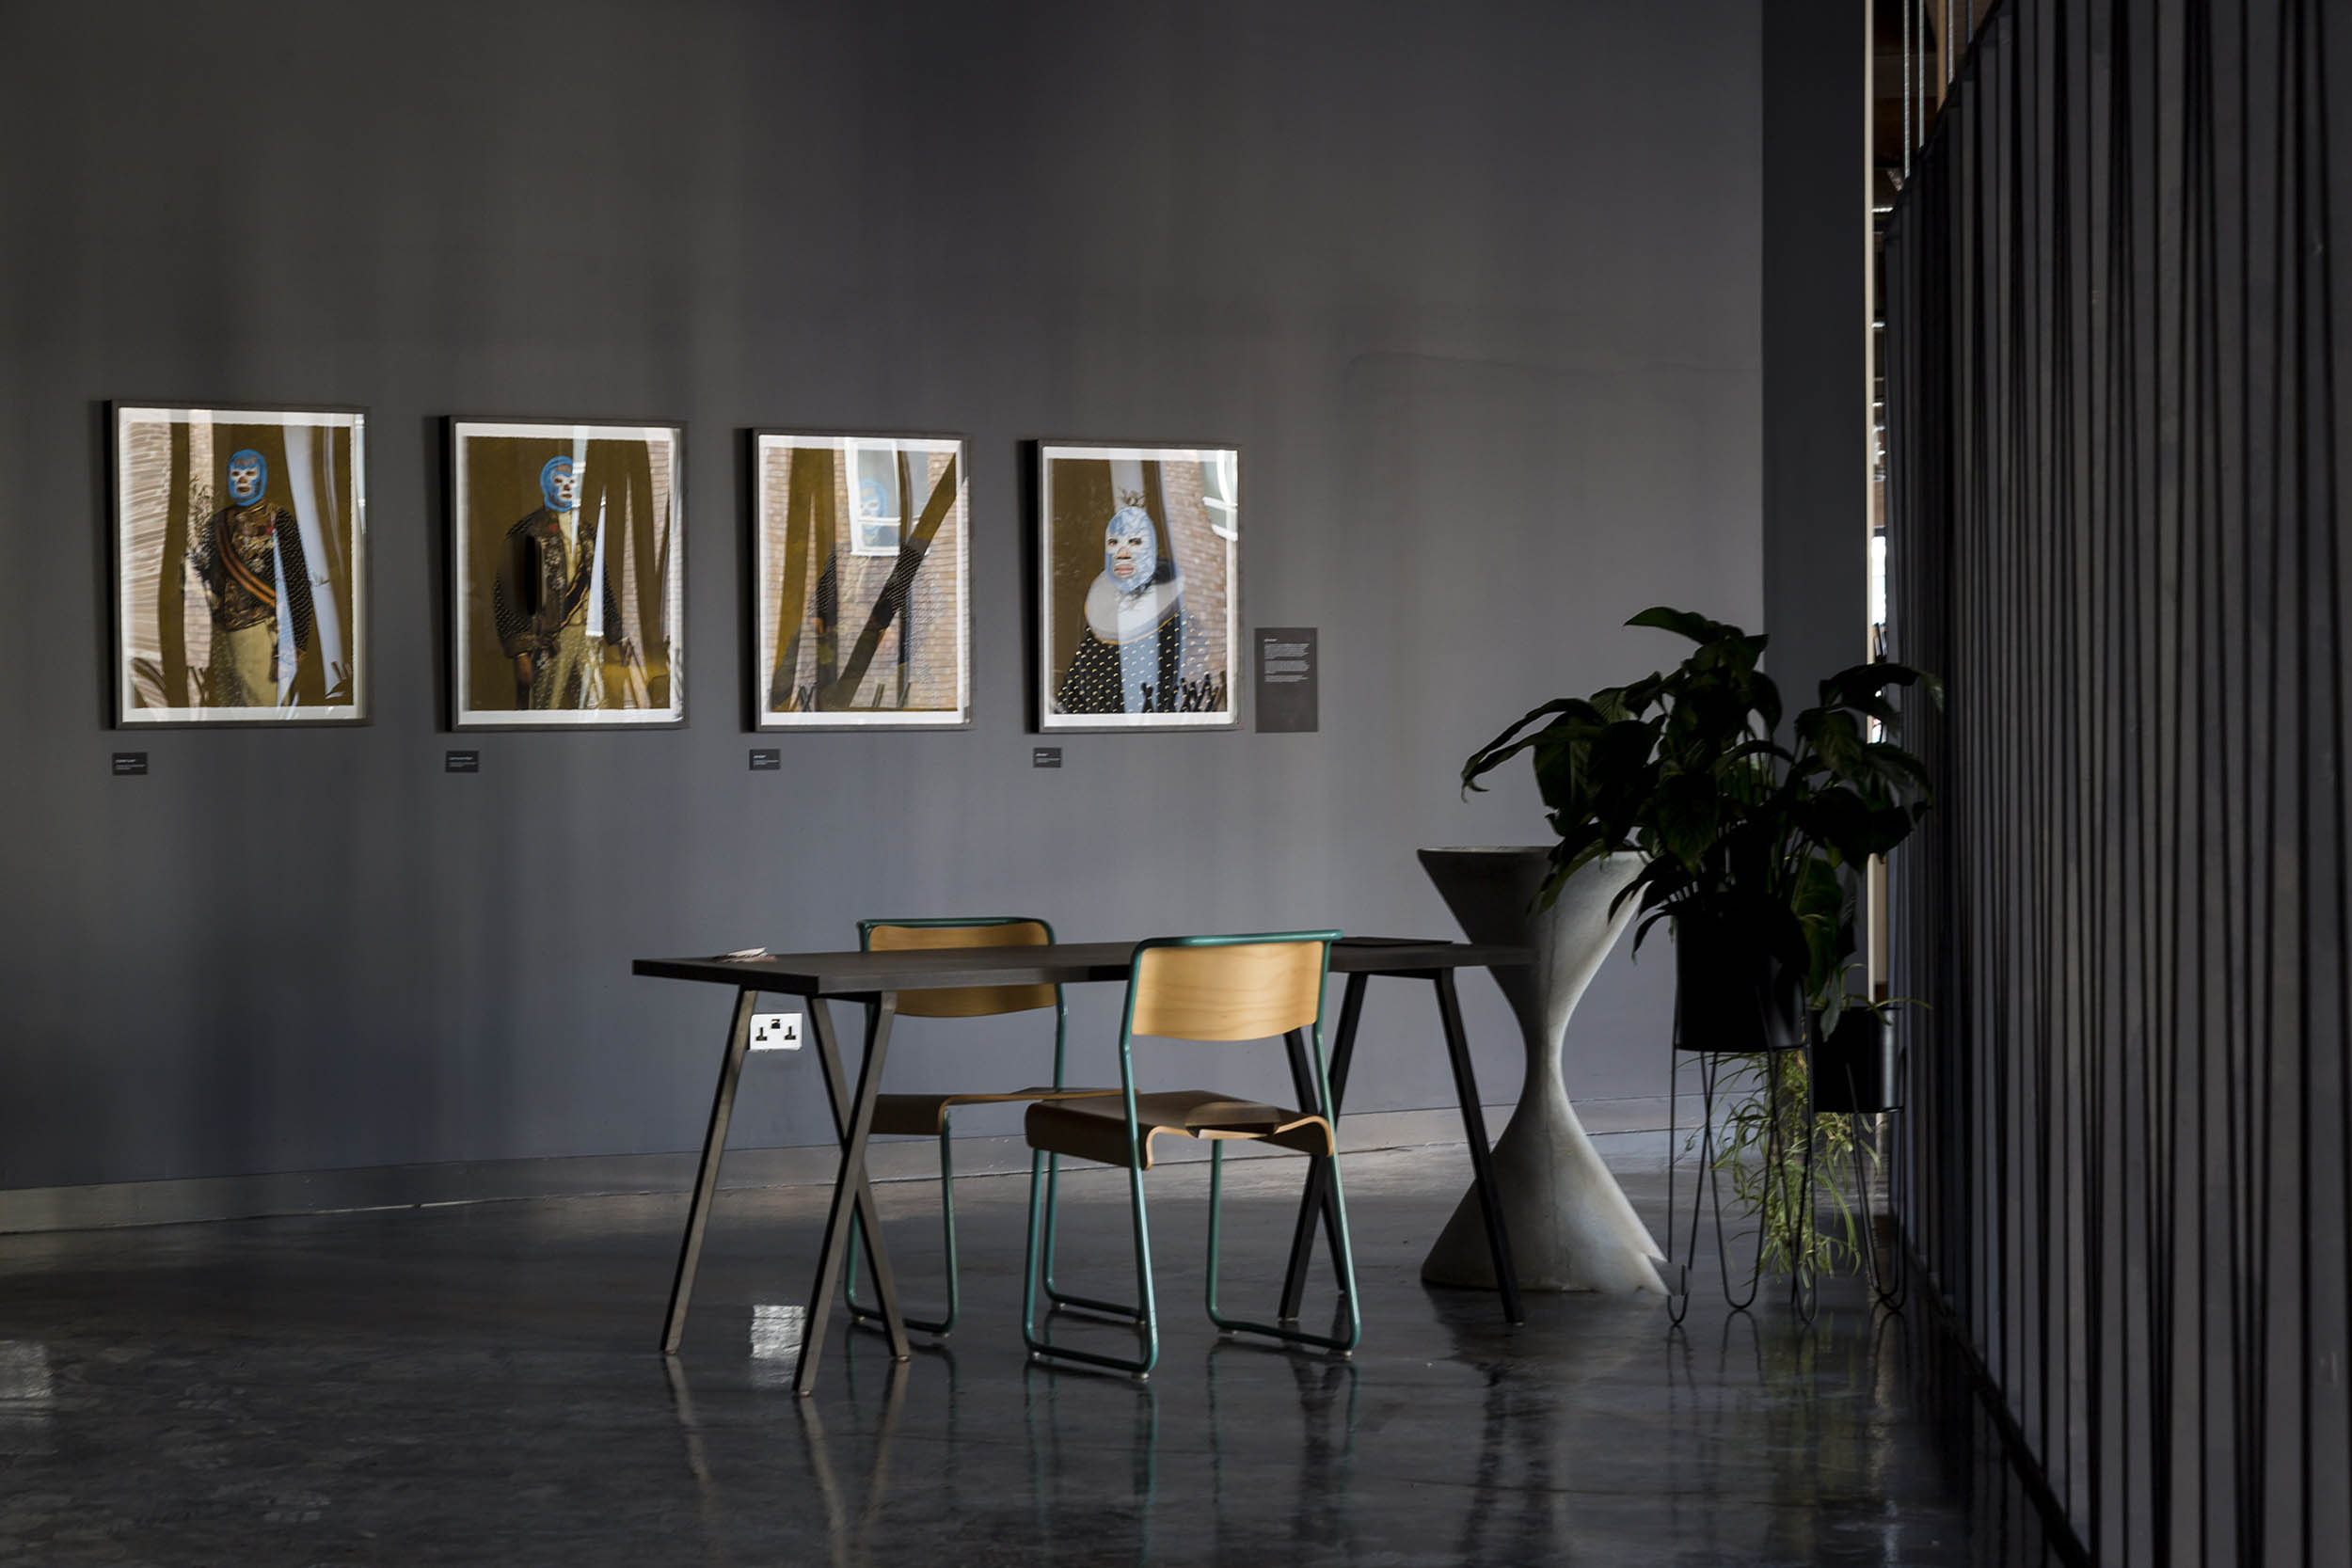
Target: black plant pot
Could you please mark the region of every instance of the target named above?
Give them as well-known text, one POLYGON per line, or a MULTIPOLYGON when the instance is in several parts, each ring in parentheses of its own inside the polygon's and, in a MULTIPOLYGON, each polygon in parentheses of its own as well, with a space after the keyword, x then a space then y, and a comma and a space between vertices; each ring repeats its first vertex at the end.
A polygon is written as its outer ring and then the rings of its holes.
POLYGON ((1802 977, 1739 933, 1721 927, 1679 920, 1675 923, 1677 978, 1676 1048, 1679 1050, 1746 1054, 1798 1049, 1808 1034, 1802 977))
POLYGON ((1867 1008, 1858 1007, 1842 1013, 1838 1024, 1813 1046, 1811 1078, 1816 1112, 1839 1114, 1885 1112, 1901 1108, 1901 1088, 1892 1022, 1867 1008))

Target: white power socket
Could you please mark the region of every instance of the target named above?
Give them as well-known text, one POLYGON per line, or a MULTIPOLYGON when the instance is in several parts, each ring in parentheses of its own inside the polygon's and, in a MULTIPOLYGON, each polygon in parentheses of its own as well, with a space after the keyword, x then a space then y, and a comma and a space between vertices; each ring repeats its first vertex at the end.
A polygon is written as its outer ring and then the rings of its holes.
POLYGON ((749 1049, 754 1052, 772 1050, 797 1050, 801 1048, 803 1014, 793 1013, 755 1013, 752 1018, 752 1029, 749 1049))

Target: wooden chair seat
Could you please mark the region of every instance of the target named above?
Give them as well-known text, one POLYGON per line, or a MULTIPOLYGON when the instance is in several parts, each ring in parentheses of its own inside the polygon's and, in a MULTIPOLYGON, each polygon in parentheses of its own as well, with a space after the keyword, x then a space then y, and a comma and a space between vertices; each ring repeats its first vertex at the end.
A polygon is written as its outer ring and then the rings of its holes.
MULTIPOLYGON (((1308 1155, 1328 1157, 1337 1151, 1331 1123, 1322 1116, 1232 1098, 1203 1089, 1138 1094, 1136 1098, 1142 1170, 1152 1168, 1152 1141, 1163 1132, 1205 1140, 1245 1139, 1269 1142, 1308 1155)), ((1033 1102, 1025 1118, 1027 1140, 1033 1148, 1122 1167, 1130 1164, 1123 1095, 1115 1091, 1081 1098, 1033 1102)))
POLYGON ((1024 1125, 1032 1152, 1029 1222, 1023 1297, 1023 1338, 1040 1362, 1073 1362, 1148 1379, 1158 1360, 1159 1339, 1144 1191, 1156 1139, 1167 1132, 1209 1143, 1206 1309, 1216 1327, 1352 1355, 1362 1331, 1337 1159, 1334 1101, 1321 1047, 1321 1003, 1335 930, 1152 939, 1135 946, 1119 1043, 1121 1092, 1031 1102, 1024 1125), (1345 1326, 1329 1336, 1303 1331, 1292 1319, 1264 1323, 1225 1315, 1218 1307, 1223 1153, 1227 1141, 1266 1142, 1311 1157, 1327 1179, 1331 1203, 1323 1212, 1332 1249, 1345 1326), (1133 1305, 1081 1296, 1055 1287, 1055 1180, 1064 1157, 1087 1160, 1128 1170, 1137 1294, 1133 1305), (1302 1099, 1311 1094, 1314 1110, 1294 1110, 1201 1089, 1143 1093, 1136 1088, 1132 1053, 1137 1035, 1200 1042, 1282 1040, 1302 1099), (1040 1285, 1057 1310, 1068 1306, 1133 1321, 1139 1335, 1139 1355, 1127 1357, 1055 1340, 1038 1314, 1040 1285))
POLYGON ((1055 1088, 1048 1086, 1032 1086, 1013 1091, 932 1094, 884 1093, 877 1096, 872 1132, 880 1134, 932 1136, 945 1132, 950 1110, 961 1105, 1046 1101, 1106 1095, 1117 1099, 1121 1091, 1117 1088, 1055 1088))

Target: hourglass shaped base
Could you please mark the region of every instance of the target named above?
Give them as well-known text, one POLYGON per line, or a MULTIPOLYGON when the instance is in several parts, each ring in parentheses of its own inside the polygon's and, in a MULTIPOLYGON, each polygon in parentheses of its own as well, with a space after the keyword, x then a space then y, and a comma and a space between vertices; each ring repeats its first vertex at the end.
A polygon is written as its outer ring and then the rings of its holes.
MULTIPOLYGON (((1561 1059, 1568 1020, 1598 968, 1634 916, 1630 902, 1612 914, 1610 904, 1641 869, 1631 856, 1613 856, 1581 867, 1549 909, 1534 908, 1549 863, 1543 847, 1422 849, 1419 858, 1470 940, 1530 946, 1536 957, 1528 968, 1493 972, 1522 1028, 1528 1063, 1521 1097, 1491 1156, 1519 1286, 1529 1290, 1666 1292, 1654 1264, 1664 1257, 1587 1136, 1562 1083, 1561 1059)), ((1422 1264, 1422 1279, 1433 1284, 1496 1289, 1477 1194, 1466 1194, 1422 1264)))

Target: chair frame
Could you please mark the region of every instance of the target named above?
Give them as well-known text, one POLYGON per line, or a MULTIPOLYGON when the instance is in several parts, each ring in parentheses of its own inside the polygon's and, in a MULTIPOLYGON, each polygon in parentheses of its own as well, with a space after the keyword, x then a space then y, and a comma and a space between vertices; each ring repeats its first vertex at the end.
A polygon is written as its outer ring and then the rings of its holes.
MULTIPOLYGON (((1145 953, 1156 948, 1195 948, 1311 942, 1321 943, 1320 986, 1327 987, 1330 944, 1342 936, 1338 931, 1298 931, 1151 939, 1136 945, 1123 1012, 1119 1044, 1139 1307, 1112 1306, 1056 1292, 1053 1284, 1056 1238, 1052 1198, 1061 1155, 1033 1148, 1031 1195, 1024 1283, 1023 1337, 1033 1360, 1062 1360, 1121 1372, 1147 1382, 1159 1355, 1158 1323, 1144 1186, 1144 1154, 1132 1055, 1139 976, 1145 953), (1054 1343, 1040 1333, 1037 1318, 1037 1288, 1041 1276, 1048 1297, 1057 1305, 1073 1305, 1133 1320, 1143 1334, 1144 1352, 1139 1359, 1127 1359, 1054 1343)), ((1315 1017, 1305 1029, 1289 1031, 1286 1045, 1307 1048, 1317 1105, 1300 1108, 1325 1118, 1332 1133, 1333 1153, 1307 1158, 1324 1162, 1336 1220, 1334 1242, 1341 1299, 1346 1307, 1346 1333, 1324 1337, 1291 1327, 1224 1316, 1218 1306, 1223 1139, 1210 1139, 1211 1194, 1207 1237, 1206 1310, 1213 1323, 1224 1334, 1251 1333, 1350 1357, 1360 1340, 1361 1323, 1337 1150, 1337 1111, 1327 1070, 1319 994, 1315 1017)))
MULTIPOLYGON (((960 1274, 951 1145, 954 1106, 943 1108, 938 1138, 946 1306, 943 1316, 933 1321, 901 1314, 904 1326, 943 1339, 948 1337, 959 1320, 961 1308, 960 1274)), ((861 951, 871 951, 872 933, 878 928, 967 929, 1029 925, 1041 927, 1049 945, 1057 940, 1053 925, 1044 919, 1026 915, 865 919, 858 922, 861 951)), ((881 1312, 858 1300, 857 1292, 860 1246, 866 1236, 862 1214, 851 1228, 844 1274, 844 1298, 852 1323, 881 1325, 881 1312)), ((1052 1088, 1063 1089, 1068 1009, 1063 986, 1055 984, 1055 1034, 1052 1088)), ((1044 1285, 1055 1304, 1082 1307, 1117 1316, 1134 1317, 1134 1309, 1057 1291, 1049 1274, 1044 1285)), ((1056 1195, 1049 1187, 1046 1223, 1050 1233, 1056 1223, 1056 1195)))

